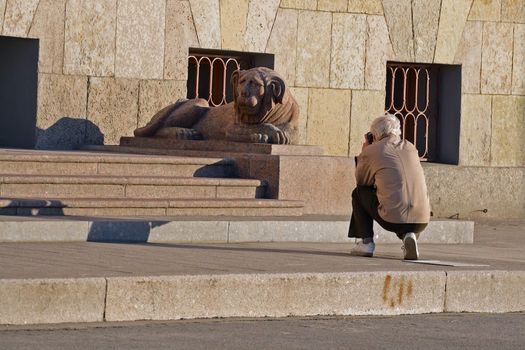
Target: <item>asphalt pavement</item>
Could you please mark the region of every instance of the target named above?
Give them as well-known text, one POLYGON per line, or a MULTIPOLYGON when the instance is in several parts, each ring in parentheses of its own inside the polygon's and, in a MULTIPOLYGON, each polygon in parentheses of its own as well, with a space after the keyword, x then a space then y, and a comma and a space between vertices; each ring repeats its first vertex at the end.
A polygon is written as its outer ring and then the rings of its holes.
POLYGON ((525 313, 512 313, 507 314, 437 314, 385 317, 337 317, 258 319, 223 319, 156 322, 73 324, 52 326, 12 327, 0 326, 0 348, 13 350, 30 349, 50 350, 59 349, 149 349, 188 349, 195 350, 226 349, 378 349, 480 349, 523 349, 525 345, 525 313))

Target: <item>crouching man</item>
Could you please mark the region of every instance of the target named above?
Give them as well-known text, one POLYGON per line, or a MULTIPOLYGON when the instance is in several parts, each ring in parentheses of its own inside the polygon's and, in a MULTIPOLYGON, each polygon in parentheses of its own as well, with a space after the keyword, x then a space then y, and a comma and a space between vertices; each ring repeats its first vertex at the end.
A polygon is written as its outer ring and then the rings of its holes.
POLYGON ((424 174, 419 158, 417 150, 413 144, 400 138, 401 133, 399 120, 394 116, 388 114, 377 118, 372 122, 368 141, 366 134, 361 153, 356 159, 357 164, 355 173, 357 186, 352 195, 352 203, 353 209, 348 236, 361 239, 351 251, 351 255, 372 257, 375 249, 373 226, 373 220, 377 221, 383 228, 394 233, 403 241, 404 259, 409 260, 417 260, 419 256, 416 236, 426 228, 430 217, 430 206, 424 174))

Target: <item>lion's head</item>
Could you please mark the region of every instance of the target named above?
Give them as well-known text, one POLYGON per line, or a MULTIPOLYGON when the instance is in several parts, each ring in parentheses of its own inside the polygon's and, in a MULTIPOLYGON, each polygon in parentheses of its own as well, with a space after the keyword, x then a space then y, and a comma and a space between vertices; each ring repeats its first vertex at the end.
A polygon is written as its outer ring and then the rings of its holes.
POLYGON ((234 105, 236 117, 236 122, 245 124, 275 123, 276 121, 272 119, 272 111, 276 104, 282 104, 286 89, 283 79, 279 77, 275 71, 264 67, 258 67, 252 69, 241 71, 236 71, 232 74, 231 81, 234 97, 234 105))

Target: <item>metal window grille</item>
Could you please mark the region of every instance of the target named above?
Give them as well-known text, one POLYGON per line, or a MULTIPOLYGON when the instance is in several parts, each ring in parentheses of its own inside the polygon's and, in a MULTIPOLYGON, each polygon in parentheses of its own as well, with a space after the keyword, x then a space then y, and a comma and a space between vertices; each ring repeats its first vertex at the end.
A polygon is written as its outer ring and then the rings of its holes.
POLYGON ((188 58, 189 67, 189 71, 195 73, 195 78, 192 84, 188 86, 188 94, 193 98, 205 98, 211 106, 219 106, 231 102, 231 98, 228 93, 229 87, 229 81, 232 72, 241 68, 239 57, 231 57, 218 55, 190 54, 188 58))
POLYGON ((400 120, 403 138, 413 143, 418 150, 421 160, 427 160, 429 155, 429 135, 434 124, 432 120, 434 114, 432 110, 433 104, 431 91, 434 78, 430 65, 411 64, 401 63, 387 63, 387 85, 385 111, 394 115, 400 120))

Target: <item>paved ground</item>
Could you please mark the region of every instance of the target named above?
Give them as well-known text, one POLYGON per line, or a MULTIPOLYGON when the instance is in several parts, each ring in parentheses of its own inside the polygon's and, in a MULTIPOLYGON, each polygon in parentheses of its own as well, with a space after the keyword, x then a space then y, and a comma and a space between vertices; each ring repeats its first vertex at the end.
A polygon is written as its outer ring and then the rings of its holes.
POLYGON ((0 348, 7 349, 188 349, 196 350, 221 349, 374 349, 523 349, 525 344, 524 313, 510 314, 442 314, 387 317, 344 317, 322 318, 249 319, 198 320, 188 321, 118 323, 100 324, 79 324, 52 326, 35 326, 24 329, 20 327, 0 327, 0 348))
POLYGON ((450 267, 415 264, 401 261, 400 244, 378 245, 375 258, 350 257, 348 253, 353 244, 323 243, 255 243, 233 244, 123 244, 86 242, 66 243, 0 243, 0 279, 11 278, 57 278, 80 277, 142 276, 205 274, 250 273, 331 272, 374 271, 475 269, 506 270, 525 270, 525 221, 477 223, 475 229, 475 245, 420 245, 421 259, 427 259, 486 265, 477 267, 450 267))

